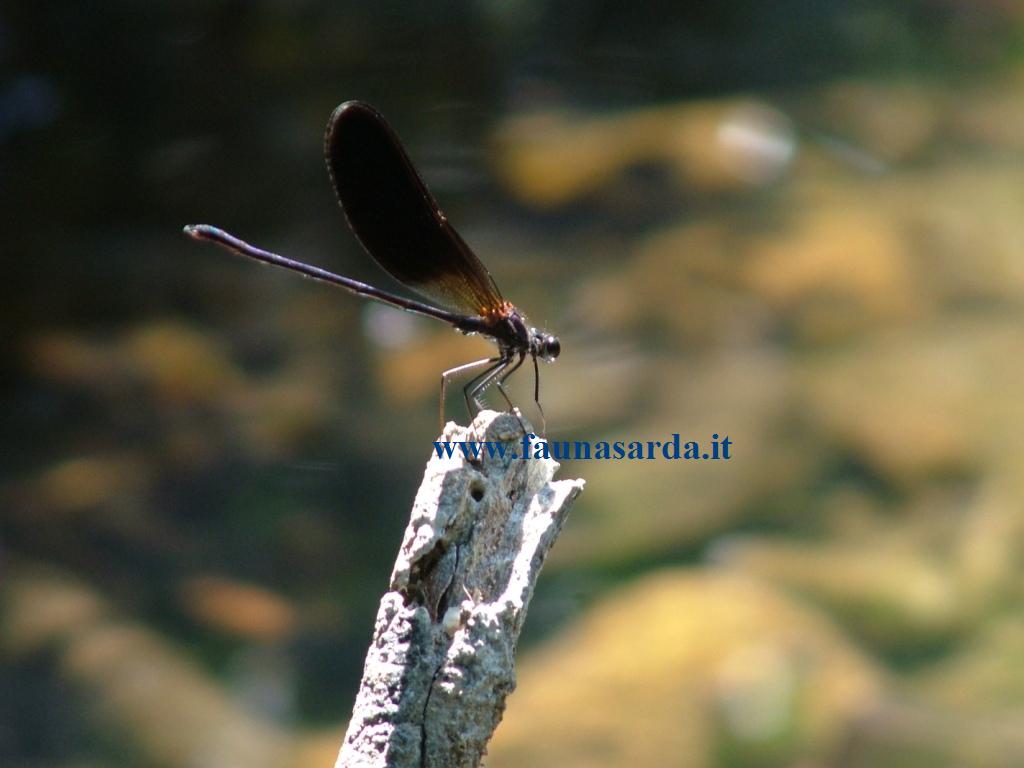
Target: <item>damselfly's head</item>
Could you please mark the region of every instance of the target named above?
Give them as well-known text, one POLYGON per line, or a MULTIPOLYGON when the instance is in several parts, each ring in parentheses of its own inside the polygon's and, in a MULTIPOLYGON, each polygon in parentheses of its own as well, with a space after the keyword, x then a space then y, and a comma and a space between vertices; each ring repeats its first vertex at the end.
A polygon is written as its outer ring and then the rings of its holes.
POLYGON ((560 343, 558 337, 536 329, 532 329, 531 336, 531 353, 535 356, 546 362, 552 362, 560 355, 560 343))

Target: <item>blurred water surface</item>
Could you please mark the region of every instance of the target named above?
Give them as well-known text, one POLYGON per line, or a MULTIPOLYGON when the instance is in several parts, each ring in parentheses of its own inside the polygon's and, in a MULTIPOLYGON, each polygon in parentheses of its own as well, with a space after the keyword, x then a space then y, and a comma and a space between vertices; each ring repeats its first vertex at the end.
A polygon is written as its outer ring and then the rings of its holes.
MULTIPOLYGON (((320 154, 323 125, 335 104, 354 97, 374 103, 393 124, 448 215, 517 305, 562 337, 563 357, 541 372, 550 438, 575 440, 732 437, 734 459, 706 464, 576 462, 562 469, 589 482, 541 582, 520 653, 520 682, 488 758, 493 766, 1007 766, 1024 764, 1024 598, 1021 594, 1024 322, 1024 16, 1009 2, 719 3, 477 3, 11 3, 0 12, 0 193, 4 214, 0 428, 0 763, 6 766, 330 765, 343 733, 376 609, 435 430, 438 371, 487 353, 483 342, 186 240, 181 225, 209 221, 263 246, 384 287, 394 287, 354 242, 334 201, 320 154)), ((532 401, 528 373, 511 385, 519 403, 532 401)))

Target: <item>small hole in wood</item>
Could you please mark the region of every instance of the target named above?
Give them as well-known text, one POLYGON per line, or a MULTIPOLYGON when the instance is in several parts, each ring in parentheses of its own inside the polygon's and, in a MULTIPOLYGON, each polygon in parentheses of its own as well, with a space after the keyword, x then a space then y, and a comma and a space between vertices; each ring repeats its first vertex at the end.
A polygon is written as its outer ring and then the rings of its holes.
POLYGON ((471 497, 474 501, 479 502, 483 499, 484 495, 484 489, 481 485, 475 484, 470 488, 470 493, 471 497))

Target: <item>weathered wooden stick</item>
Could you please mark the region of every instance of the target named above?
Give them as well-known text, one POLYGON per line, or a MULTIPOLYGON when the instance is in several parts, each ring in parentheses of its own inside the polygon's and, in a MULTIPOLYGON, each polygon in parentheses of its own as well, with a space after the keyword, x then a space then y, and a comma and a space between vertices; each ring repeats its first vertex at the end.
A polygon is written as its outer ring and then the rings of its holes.
POLYGON ((505 698, 514 689, 514 650, 542 564, 560 531, 570 506, 583 487, 583 480, 551 481, 558 464, 550 459, 522 459, 522 429, 515 416, 485 411, 467 428, 448 423, 442 439, 450 441, 488 441, 505 445, 506 456, 490 456, 485 448, 478 460, 468 460, 456 445, 452 457, 432 457, 426 469, 387 591, 382 599, 350 725, 335 768, 457 768, 478 766, 504 710, 505 698))

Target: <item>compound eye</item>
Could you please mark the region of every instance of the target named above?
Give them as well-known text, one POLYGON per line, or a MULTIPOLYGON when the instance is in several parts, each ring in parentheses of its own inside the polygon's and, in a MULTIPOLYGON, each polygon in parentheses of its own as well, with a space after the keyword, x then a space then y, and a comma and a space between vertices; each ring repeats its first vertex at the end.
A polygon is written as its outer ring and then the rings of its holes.
POLYGON ((544 341, 544 358, 549 361, 552 361, 558 357, 560 353, 560 342, 555 336, 547 336, 544 341))

